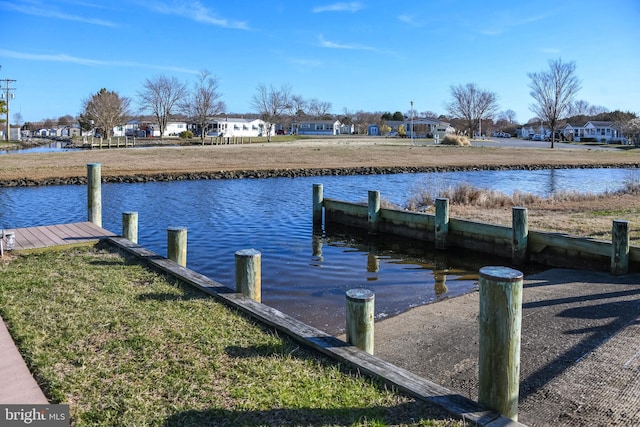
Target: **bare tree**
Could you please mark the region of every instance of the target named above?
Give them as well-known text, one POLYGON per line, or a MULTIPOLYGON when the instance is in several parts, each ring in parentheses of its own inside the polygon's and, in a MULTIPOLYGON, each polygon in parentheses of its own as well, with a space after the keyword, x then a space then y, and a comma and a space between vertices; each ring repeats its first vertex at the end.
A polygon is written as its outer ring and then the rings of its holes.
POLYGON ((116 126, 124 125, 130 115, 130 99, 126 97, 120 97, 117 92, 112 91, 108 91, 103 87, 99 92, 83 101, 83 112, 81 115, 81 121, 92 123, 94 127, 100 131, 105 137, 110 137, 113 130, 116 126))
POLYGON ((549 60, 549 70, 536 73, 528 73, 528 77, 532 80, 530 83, 531 95, 536 102, 529 107, 531 111, 544 121, 549 123, 551 134, 551 148, 554 148, 555 132, 559 120, 569 112, 573 99, 581 87, 580 81, 575 74, 576 67, 575 62, 571 62, 563 63, 561 59, 556 60, 549 60))
POLYGON ((436 119, 436 121, 439 117, 435 112, 428 110, 427 110, 420 113, 419 112, 419 117, 424 118, 436 119))
POLYGON ((199 126, 201 142, 204 144, 204 140, 206 133, 206 129, 211 119, 216 115, 222 114, 226 108, 225 104, 220 100, 221 94, 218 89, 219 85, 218 79, 211 75, 209 71, 203 70, 194 86, 192 93, 187 93, 179 103, 179 109, 199 126))
POLYGON ((19 125, 17 126, 22 126, 23 122, 23 117, 21 113, 19 112, 15 113, 13 115, 14 124, 19 125))
POLYGON ((452 101, 445 105, 449 113, 452 117, 462 119, 465 123, 469 132, 469 136, 472 137, 474 130, 478 127, 481 134, 480 123, 481 119, 493 118, 498 110, 497 95, 493 92, 481 89, 471 82, 465 85, 451 86, 451 91, 452 101))
POLYGON ((169 120, 174 111, 187 94, 187 88, 186 84, 180 82, 174 77, 169 78, 163 75, 155 77, 144 82, 142 91, 138 93, 138 102, 142 111, 151 112, 156 118, 159 125, 161 138, 163 137, 169 120))
POLYGON ((506 109, 508 110, 503 111, 498 115, 498 119, 499 121, 503 121, 511 125, 516 123, 516 112, 510 109, 506 109))
POLYGON ((324 119, 330 116, 330 111, 332 107, 332 103, 325 101, 320 101, 314 98, 308 101, 308 112, 307 110, 308 115, 316 119, 324 119))
POLYGON ((287 111, 291 111, 291 87, 287 84, 283 84, 278 90, 272 85, 268 87, 264 84, 260 84, 252 99, 251 104, 253 108, 260 116, 266 125, 267 141, 271 142, 272 131, 275 125, 282 120, 287 111))
POLYGON ((290 97, 289 108, 289 114, 291 118, 292 122, 292 127, 295 134, 298 134, 299 122, 305 118, 307 114, 306 110, 307 108, 307 101, 300 95, 294 95, 290 97))

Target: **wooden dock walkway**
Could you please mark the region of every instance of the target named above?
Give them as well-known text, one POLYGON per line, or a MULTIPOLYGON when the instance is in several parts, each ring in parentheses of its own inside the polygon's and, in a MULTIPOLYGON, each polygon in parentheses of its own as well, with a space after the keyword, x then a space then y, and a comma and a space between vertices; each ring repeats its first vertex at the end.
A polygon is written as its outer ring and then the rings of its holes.
MULTIPOLYGON (((4 321, 0 318, 0 404, 44 404, 48 402, 43 392, 31 374, 6 327, 4 321)), ((62 245, 67 245, 95 241, 117 235, 90 222, 75 223, 12 229, 5 229, 4 233, 15 233, 15 245, 13 250, 20 250, 41 248, 62 245)))
POLYGON ((41 248, 54 246, 65 245, 94 241, 110 237, 117 236, 116 235, 90 222, 73 223, 12 229, 5 229, 3 233, 13 232, 15 235, 15 245, 14 250, 20 250, 41 248))

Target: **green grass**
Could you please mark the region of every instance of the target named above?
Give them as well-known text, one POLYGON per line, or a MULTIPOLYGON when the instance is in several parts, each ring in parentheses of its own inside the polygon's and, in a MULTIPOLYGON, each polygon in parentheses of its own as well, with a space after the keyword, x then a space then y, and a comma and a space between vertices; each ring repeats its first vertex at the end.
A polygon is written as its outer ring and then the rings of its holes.
POLYGON ((337 364, 244 317, 200 292, 148 269, 105 248, 77 247, 18 255, 0 266, 0 311, 29 366, 51 402, 70 404, 73 425, 199 426, 204 425, 323 425, 374 426, 397 425, 446 426, 458 424, 438 410, 388 389, 380 383, 337 364))

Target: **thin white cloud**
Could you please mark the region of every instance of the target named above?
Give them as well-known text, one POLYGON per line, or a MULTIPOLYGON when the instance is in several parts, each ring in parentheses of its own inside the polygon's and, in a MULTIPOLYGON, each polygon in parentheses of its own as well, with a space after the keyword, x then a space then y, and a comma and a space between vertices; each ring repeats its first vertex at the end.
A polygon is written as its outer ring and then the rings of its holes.
POLYGON ((400 21, 412 26, 417 27, 424 25, 416 21, 415 17, 413 15, 405 14, 401 14, 396 18, 400 21))
POLYGON ((31 5, 23 3, 0 2, 0 9, 2 9, 29 15, 43 17, 53 19, 64 20, 84 23, 93 25, 97 25, 109 27, 115 27, 118 25, 113 22, 86 16, 71 14, 40 4, 32 3, 31 5))
POLYGON ((35 54, 13 51, 4 49, 0 49, 0 57, 20 59, 32 61, 49 62, 59 62, 90 66, 130 67, 137 68, 144 68, 171 71, 190 74, 199 74, 199 71, 182 67, 167 66, 129 61, 108 61, 85 58, 68 55, 63 53, 57 54, 35 54))
POLYGON ((319 67, 323 65, 323 62, 319 60, 315 59, 293 58, 288 59, 288 60, 291 64, 299 67, 302 68, 308 69, 315 68, 319 67))
POLYGON ((324 37, 321 33, 318 37, 320 47, 335 49, 354 50, 375 51, 378 50, 370 46, 355 44, 343 44, 334 42, 324 39, 324 37))
POLYGON ((226 18, 219 17, 199 1, 174 0, 169 2, 161 1, 147 1, 139 3, 143 6, 158 13, 177 16, 205 24, 212 25, 224 28, 246 30, 250 29, 249 25, 243 21, 230 20, 226 18))
POLYGON ((557 48, 552 48, 546 47, 548 48, 540 48, 539 51, 546 54, 559 54, 561 53, 561 49, 557 48))
POLYGON ((480 30, 481 34, 489 36, 498 36, 520 26, 524 26, 544 20, 552 15, 546 14, 534 15, 521 19, 512 19, 510 14, 505 14, 504 16, 494 19, 492 23, 491 29, 484 29, 480 30))
POLYGON ((313 8, 313 13, 332 12, 349 12, 354 13, 364 8, 364 6, 359 2, 341 2, 328 5, 320 6, 313 8))

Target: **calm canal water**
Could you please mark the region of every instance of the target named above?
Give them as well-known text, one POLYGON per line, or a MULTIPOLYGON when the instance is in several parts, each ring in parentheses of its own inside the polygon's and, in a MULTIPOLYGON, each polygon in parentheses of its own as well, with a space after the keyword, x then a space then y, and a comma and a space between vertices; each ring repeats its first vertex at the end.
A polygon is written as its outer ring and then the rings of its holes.
MULTIPOLYGON (((188 228, 188 267, 230 287, 234 287, 234 254, 237 250, 253 248, 262 252, 263 302, 330 333, 341 333, 344 327, 344 292, 350 288, 367 287, 376 293, 376 317, 381 318, 405 311, 409 308, 470 291, 474 288, 478 268, 496 261, 458 253, 427 252, 404 241, 371 242, 352 234, 313 235, 311 220, 312 183, 323 183, 325 197, 357 202, 366 202, 368 190, 380 190, 382 198, 401 205, 420 187, 440 188, 462 182, 510 193, 516 190, 543 195, 564 190, 599 192, 621 188, 626 180, 638 178, 636 169, 572 169, 568 170, 462 172, 329 177, 191 181, 135 184, 103 184, 103 227, 120 234, 122 212, 137 211, 139 215, 139 244, 166 256, 166 231, 168 227, 181 226, 188 228)), ((86 221, 86 186, 54 186, 29 188, 0 188, 0 228, 13 228, 81 221, 86 221)))

